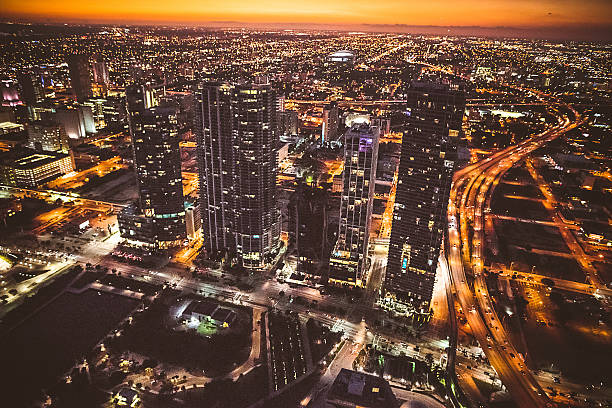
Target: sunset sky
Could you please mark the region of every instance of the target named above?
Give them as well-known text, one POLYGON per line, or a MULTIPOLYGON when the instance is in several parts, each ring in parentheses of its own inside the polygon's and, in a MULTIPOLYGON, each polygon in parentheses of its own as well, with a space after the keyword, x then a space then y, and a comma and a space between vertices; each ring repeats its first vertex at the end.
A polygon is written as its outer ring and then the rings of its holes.
POLYGON ((131 0, 72 1, 68 0, 2 0, 2 15, 7 19, 47 21, 124 22, 156 22, 160 23, 177 22, 205 24, 211 22, 280 23, 357 24, 385 24, 494 27, 498 26, 515 27, 610 26, 612 18, 612 0, 376 0, 309 0, 305 1, 251 0, 131 0))

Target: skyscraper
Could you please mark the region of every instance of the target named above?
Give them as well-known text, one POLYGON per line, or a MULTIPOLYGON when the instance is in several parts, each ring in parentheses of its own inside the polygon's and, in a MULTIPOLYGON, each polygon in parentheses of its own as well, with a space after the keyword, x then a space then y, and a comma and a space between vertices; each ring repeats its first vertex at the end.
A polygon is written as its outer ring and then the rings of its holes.
POLYGON ((109 74, 106 63, 100 54, 93 57, 92 68, 92 77, 94 85, 92 89, 96 94, 96 96, 106 96, 108 90, 109 84, 109 74))
POLYGON ((339 115, 338 110, 338 106, 337 102, 331 102, 323 108, 323 121, 322 128, 321 143, 328 142, 336 138, 338 130, 339 115))
POLYGON ((92 93, 90 71, 90 65, 88 57, 82 54, 73 54, 68 59, 68 65, 72 90, 74 95, 78 101, 83 101, 88 98, 92 97, 92 93))
POLYGON ((295 249, 297 260, 296 272, 319 277, 319 262, 323 256, 327 240, 327 195, 326 191, 301 181, 296 187, 290 198, 288 205, 288 227, 289 239, 295 249))
POLYGON ((264 84, 203 83, 199 85, 196 94, 196 119, 195 130, 197 135, 200 178, 200 200, 204 245, 209 252, 228 250, 235 253, 240 264, 249 269, 261 269, 267 267, 279 246, 280 226, 280 214, 276 204, 277 147, 275 96, 271 86, 264 84))
POLYGON ((413 82, 408 91, 408 106, 411 114, 403 137, 386 275, 384 286, 387 299, 406 304, 412 304, 418 311, 427 312, 431 300, 437 263, 444 232, 447 206, 465 105, 465 93, 457 87, 441 83, 413 82))
POLYGON ((96 55, 93 60, 92 67, 93 81, 97 84, 108 86, 109 84, 109 73, 106 64, 104 60, 100 55, 96 55))
POLYGON ((299 126, 299 122, 298 115, 297 111, 291 111, 287 111, 277 112, 277 126, 279 137, 281 141, 295 141, 297 138, 299 126))
MULTIPOLYGON (((150 220, 152 237, 146 243, 162 249, 181 245, 186 238, 185 215, 181 169, 181 162, 176 115, 176 107, 169 104, 160 103, 160 95, 163 95, 163 88, 147 85, 141 86, 134 85, 126 89, 128 117, 139 196, 139 213, 150 220)), ((128 236, 132 235, 127 227, 123 228, 128 236)))
POLYGON ((74 139, 84 138, 87 134, 86 132, 85 111, 79 106, 71 105, 56 107, 54 114, 51 115, 53 119, 63 126, 69 138, 74 139))
POLYGON ((25 103, 29 105, 35 104, 43 101, 44 97, 44 92, 40 76, 30 72, 23 71, 18 73, 17 77, 21 92, 21 100, 25 103))
POLYGON ((361 285, 365 270, 368 250, 369 232, 371 220, 376 173, 379 137, 379 129, 364 123, 355 125, 344 134, 344 186, 341 201, 339 230, 337 240, 330 261, 330 269, 329 276, 330 282, 353 285, 361 285))

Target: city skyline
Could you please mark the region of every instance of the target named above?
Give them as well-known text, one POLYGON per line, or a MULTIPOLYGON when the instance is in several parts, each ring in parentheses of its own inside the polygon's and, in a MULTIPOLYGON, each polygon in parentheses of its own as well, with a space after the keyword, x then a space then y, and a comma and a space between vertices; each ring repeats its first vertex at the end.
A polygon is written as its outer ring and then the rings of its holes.
POLYGON ((162 25, 181 24, 208 27, 234 27, 351 30, 374 32, 400 32, 434 34, 507 36, 560 39, 566 38, 600 40, 609 39, 612 27, 609 16, 612 12, 612 4, 605 0, 589 0, 585 3, 575 0, 561 2, 549 0, 531 1, 518 1, 496 0, 484 3, 474 0, 459 2, 440 0, 425 3, 384 0, 375 4, 362 0, 357 1, 337 0, 332 2, 316 0, 305 5, 290 4, 274 0, 261 0, 257 1, 233 0, 222 4, 211 2, 199 3, 180 1, 170 4, 161 1, 147 2, 140 0, 128 3, 115 0, 99 3, 82 3, 66 0, 51 3, 39 0, 24 2, 9 0, 4 3, 4 20, 47 22, 138 24, 153 24, 162 25))

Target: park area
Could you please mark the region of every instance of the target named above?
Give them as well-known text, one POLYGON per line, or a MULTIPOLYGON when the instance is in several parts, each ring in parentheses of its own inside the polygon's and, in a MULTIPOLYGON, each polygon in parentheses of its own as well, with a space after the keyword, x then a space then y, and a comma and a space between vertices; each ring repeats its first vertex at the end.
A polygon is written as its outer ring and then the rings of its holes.
POLYGON ((84 357, 100 339, 104 337, 118 322, 135 308, 138 302, 133 299, 112 294, 88 290, 80 294, 65 293, 8 334, 0 342, 0 366, 11 368, 11 375, 3 377, 0 387, 4 406, 9 407, 27 406, 34 399, 40 397, 40 389, 50 389, 64 373, 71 368, 76 361, 84 357))
POLYGON ((251 350, 252 308, 232 306, 236 313, 236 319, 230 328, 218 329, 213 322, 204 321, 193 327, 187 327, 174 312, 177 301, 184 300, 172 295, 165 294, 157 298, 144 310, 134 314, 131 323, 127 322, 121 327, 121 336, 115 337, 108 342, 107 346, 114 355, 129 351, 192 371, 211 377, 222 375, 232 370, 247 359, 251 350))

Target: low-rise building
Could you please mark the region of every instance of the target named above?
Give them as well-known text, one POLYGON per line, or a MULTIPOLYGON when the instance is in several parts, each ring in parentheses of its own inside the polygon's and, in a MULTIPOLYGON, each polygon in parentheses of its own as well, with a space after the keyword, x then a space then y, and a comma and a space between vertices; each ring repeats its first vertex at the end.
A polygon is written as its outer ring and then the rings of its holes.
POLYGON ((327 398, 327 402, 333 406, 339 408, 394 408, 399 407, 399 403, 396 398, 388 382, 377 376, 350 370, 343 368, 340 372, 329 390, 327 398))
POLYGON ((10 151, 0 154, 0 182, 6 185, 24 187, 28 188, 40 186, 56 178, 74 171, 74 158, 69 154, 60 152, 38 151, 24 148, 10 151))
POLYGON ((140 398, 137 391, 131 388, 126 387, 122 387, 117 393, 112 396, 112 402, 115 407, 125 407, 134 408, 140 406, 140 398))
POLYGON ((0 150, 6 151, 14 148, 18 146, 24 146, 27 140, 27 133, 23 125, 18 123, 8 122, 0 122, 0 150))
POLYGON ((232 310, 220 307, 218 304, 211 301, 203 301, 193 300, 182 313, 182 318, 185 320, 194 320, 199 322, 203 322, 207 321, 213 323, 219 327, 229 327, 236 320, 236 313, 232 310))

